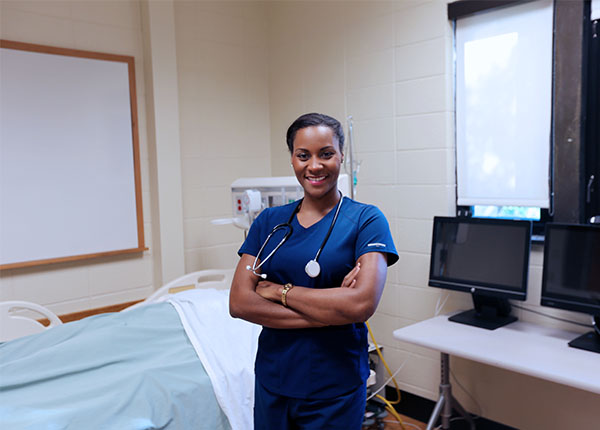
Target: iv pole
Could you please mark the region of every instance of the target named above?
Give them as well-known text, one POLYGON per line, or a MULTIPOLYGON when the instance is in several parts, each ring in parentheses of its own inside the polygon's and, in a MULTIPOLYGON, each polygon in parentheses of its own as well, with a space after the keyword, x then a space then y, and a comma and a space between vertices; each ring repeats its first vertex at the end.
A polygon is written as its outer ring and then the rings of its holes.
POLYGON ((356 172, 354 168, 353 151, 353 119, 351 115, 347 116, 348 132, 348 156, 350 168, 350 172, 348 172, 348 163, 346 164, 345 171, 349 174, 351 182, 350 187, 350 196, 353 200, 355 196, 356 176, 356 172))

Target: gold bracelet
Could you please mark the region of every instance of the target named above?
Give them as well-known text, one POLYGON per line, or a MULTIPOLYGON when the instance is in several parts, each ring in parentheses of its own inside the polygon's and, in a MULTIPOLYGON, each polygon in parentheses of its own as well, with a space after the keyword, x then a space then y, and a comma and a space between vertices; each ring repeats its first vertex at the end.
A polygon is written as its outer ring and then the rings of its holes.
POLYGON ((294 286, 290 283, 288 283, 284 285, 282 292, 281 301, 283 305, 283 306, 287 307, 287 302, 286 297, 288 293, 293 287, 294 286))

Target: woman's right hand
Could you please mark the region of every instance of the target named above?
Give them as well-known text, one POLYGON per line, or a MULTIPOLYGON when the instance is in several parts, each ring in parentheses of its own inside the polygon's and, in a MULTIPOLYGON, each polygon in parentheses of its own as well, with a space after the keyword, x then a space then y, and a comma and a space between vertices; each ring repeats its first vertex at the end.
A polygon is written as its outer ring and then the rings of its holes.
POLYGON ((342 288, 352 288, 355 286, 356 282, 356 277, 358 274, 360 270, 360 262, 357 262, 354 268, 345 276, 341 285, 342 288))

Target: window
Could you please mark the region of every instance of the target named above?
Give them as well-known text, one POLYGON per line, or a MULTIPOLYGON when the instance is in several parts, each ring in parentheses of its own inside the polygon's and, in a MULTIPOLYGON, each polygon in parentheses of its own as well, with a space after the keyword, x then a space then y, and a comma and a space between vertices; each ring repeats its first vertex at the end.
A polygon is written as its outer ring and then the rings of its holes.
POLYGON ((551 139, 552 83, 553 9, 551 0, 539 0, 463 18, 456 21, 456 140, 457 162, 457 205, 480 205, 525 206, 543 208, 550 208, 549 169, 551 139))
MULTIPOLYGON (((455 21, 456 41, 457 157, 457 214, 461 216, 520 217, 539 220, 534 223, 534 234, 542 234, 545 221, 577 223, 586 221, 592 216, 600 214, 600 38, 598 21, 590 20, 590 2, 553 2, 549 0, 538 0, 525 2, 505 1, 476 1, 464 0, 448 4, 448 17, 455 21), (461 80, 460 61, 468 50, 484 52, 477 59, 488 57, 488 68, 503 68, 506 72, 499 80, 504 89, 487 101, 486 109, 504 98, 502 109, 510 111, 506 106, 515 105, 507 102, 515 99, 505 95, 516 92, 510 85, 518 85, 512 71, 506 68, 502 59, 511 57, 515 46, 521 38, 520 30, 492 33, 491 29, 500 24, 488 22, 481 37, 468 49, 458 36, 463 24, 481 19, 483 23, 494 15, 507 16, 520 10, 525 15, 537 7, 546 11, 546 19, 538 22, 537 36, 554 32, 554 39, 551 43, 550 65, 547 64, 547 42, 538 41, 537 47, 544 50, 544 68, 535 73, 547 88, 541 96, 529 96, 536 102, 528 108, 538 115, 546 115, 539 124, 543 124, 537 137, 529 137, 521 146, 527 149, 534 140, 541 142, 546 132, 547 159, 542 147, 533 152, 533 160, 517 169, 518 175, 533 175, 535 180, 518 181, 513 165, 523 159, 520 147, 508 154, 512 159, 504 163, 487 150, 489 133, 503 141, 511 131, 496 127, 499 121, 487 128, 475 122, 475 131, 483 130, 480 136, 474 138, 470 135, 474 120, 460 112, 465 107, 460 95, 461 80), (490 185, 482 185, 481 175, 463 171, 468 159, 460 153, 469 139, 473 140, 472 146, 477 145, 475 161, 470 162, 475 169, 494 172, 494 166, 501 166, 506 173, 491 176, 490 185), (511 198, 505 199, 496 192, 502 186, 521 182, 539 190, 545 185, 546 202, 533 199, 528 202, 526 196, 508 188, 511 198), (538 102, 550 98, 549 109, 538 102), (548 74, 553 84, 548 87, 548 74), (487 44, 487 48, 481 48, 481 44, 487 44), (459 52, 462 43, 464 52, 459 52), (546 170, 539 168, 543 163, 546 170)), ((507 128, 519 127, 519 117, 513 122, 505 119, 501 124, 507 128)), ((518 69, 531 67, 525 58, 518 69)), ((483 97, 477 89, 469 97, 483 97)), ((485 67, 475 65, 475 74, 485 67)), ((481 113, 494 119, 490 113, 481 113)), ((538 118, 526 116, 531 120, 538 118)))

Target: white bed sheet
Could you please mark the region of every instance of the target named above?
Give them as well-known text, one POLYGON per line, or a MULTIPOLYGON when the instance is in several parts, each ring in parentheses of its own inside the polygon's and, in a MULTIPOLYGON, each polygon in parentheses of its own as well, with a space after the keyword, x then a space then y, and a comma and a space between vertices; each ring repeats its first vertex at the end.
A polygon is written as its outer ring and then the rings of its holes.
POLYGON ((194 289, 165 297, 178 312, 184 328, 210 379, 218 402, 228 419, 233 430, 253 430, 254 383, 254 363, 261 326, 239 319, 232 318, 229 313, 229 290, 201 289, 194 289))

